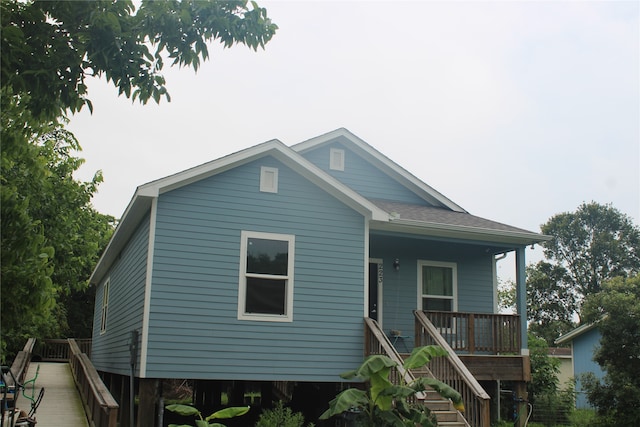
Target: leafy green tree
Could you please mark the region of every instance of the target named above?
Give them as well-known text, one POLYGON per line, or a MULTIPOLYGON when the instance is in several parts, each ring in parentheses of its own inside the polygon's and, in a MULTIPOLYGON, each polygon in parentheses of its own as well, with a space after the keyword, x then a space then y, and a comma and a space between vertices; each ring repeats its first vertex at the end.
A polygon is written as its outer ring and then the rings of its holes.
POLYGON ((278 28, 268 17, 265 9, 245 0, 190 0, 142 1, 137 11, 131 0, 62 1, 7 0, 0 2, 0 92, 2 100, 2 155, 0 172, 2 221, 2 356, 5 360, 23 344, 26 337, 65 334, 85 337, 91 325, 92 289, 87 288, 86 281, 101 249, 111 233, 114 219, 94 212, 89 203, 102 177, 98 174, 88 183, 74 181, 72 174, 83 162, 71 154, 81 148, 74 137, 64 129, 66 115, 86 106, 92 110, 85 79, 89 76, 103 76, 127 97, 141 102, 170 100, 162 73, 165 62, 198 70, 201 61, 209 58, 207 42, 218 41, 227 48, 239 42, 253 49, 264 47, 278 28))
POLYGON ((42 221, 32 216, 30 210, 32 192, 38 189, 37 183, 45 181, 47 174, 45 163, 38 155, 38 147, 27 142, 26 134, 42 134, 51 129, 51 123, 39 123, 33 119, 23 104, 16 98, 2 95, 0 115, 2 150, 0 158, 0 197, 1 233, 0 270, 1 274, 0 309, 2 332, 2 363, 6 362, 7 352, 14 353, 34 331, 34 327, 50 322, 51 311, 54 305, 54 288, 51 278, 53 267, 52 260, 55 250, 46 241, 42 221))
POLYGON ((571 282, 565 268, 559 265, 551 264, 545 261, 541 261, 536 264, 527 267, 527 314, 529 322, 529 330, 537 336, 545 339, 548 345, 552 345, 556 338, 574 328, 573 316, 577 309, 577 296, 572 287, 571 282))
POLYGON ((560 360, 549 355, 549 348, 545 340, 536 336, 531 331, 528 335, 532 380, 527 384, 529 401, 533 404, 532 421, 542 422, 546 425, 556 425, 561 420, 568 424, 568 416, 575 406, 575 389, 573 383, 560 387, 558 376, 560 372, 560 360))
POLYGON ((512 280, 507 280, 505 281, 498 279, 498 286, 497 290, 498 302, 498 308, 500 313, 515 313, 517 309, 516 296, 516 283, 512 280))
POLYGON ((640 425, 640 413, 637 409, 637 405, 640 400, 640 275, 628 278, 618 277, 604 283, 601 291, 588 297, 585 301, 583 309, 585 322, 598 322, 598 328, 601 334, 600 345, 594 355, 594 360, 605 370, 605 377, 600 381, 592 375, 581 379, 589 400, 597 409, 600 425, 613 426, 624 426, 640 425))
POLYGON ((0 2, 1 36, 1 75, 2 87, 12 87, 15 94, 30 94, 27 106, 34 118, 48 120, 79 111, 84 105, 93 108, 87 96, 86 76, 103 76, 118 88, 119 93, 145 103, 151 99, 157 102, 162 98, 170 99, 162 72, 166 60, 173 65, 192 67, 196 71, 202 61, 209 57, 207 43, 215 40, 227 47, 239 42, 255 50, 269 41, 278 27, 268 18, 266 9, 246 0, 226 0, 204 1, 185 0, 143 1, 137 11, 131 0, 113 1, 27 1, 9 0, 0 2))
POLYGON ((610 205, 603 205, 593 202, 580 205, 575 213, 562 213, 554 216, 545 224, 541 226, 541 232, 553 236, 553 240, 544 243, 544 253, 546 258, 556 265, 566 268, 567 279, 582 298, 599 291, 603 282, 617 276, 628 277, 640 272, 640 228, 633 223, 632 219, 610 205))
POLYGON ((617 276, 628 277, 640 273, 640 228, 633 223, 632 219, 610 205, 603 205, 593 202, 581 204, 575 212, 558 214, 550 218, 541 228, 542 233, 553 236, 553 240, 543 243, 546 260, 528 268, 527 290, 528 294, 528 315, 531 322, 531 330, 551 343, 574 326, 572 322, 581 312, 581 304, 585 297, 599 291, 603 282, 617 276))
POLYGON ((554 394, 558 391, 558 375, 560 371, 560 360, 549 356, 548 346, 545 340, 529 334, 528 341, 529 345, 532 380, 528 385, 529 398, 533 403, 537 397, 554 394))
MULTIPOLYGON (((72 134, 62 129, 55 121, 43 123, 33 119, 21 97, 2 97, 2 128, 3 154, 1 158, 1 209, 2 221, 1 258, 1 303, 3 356, 11 355, 21 347, 27 337, 78 336, 78 324, 69 321, 69 314, 91 318, 92 306, 87 306, 82 310, 70 303, 87 290, 87 280, 101 252, 111 235, 115 221, 112 217, 98 213, 91 206, 90 201, 103 177, 98 172, 90 182, 80 182, 74 179, 73 174, 83 162, 73 154, 81 149, 72 134)), ((88 337, 88 332, 83 330, 81 337, 88 337)))

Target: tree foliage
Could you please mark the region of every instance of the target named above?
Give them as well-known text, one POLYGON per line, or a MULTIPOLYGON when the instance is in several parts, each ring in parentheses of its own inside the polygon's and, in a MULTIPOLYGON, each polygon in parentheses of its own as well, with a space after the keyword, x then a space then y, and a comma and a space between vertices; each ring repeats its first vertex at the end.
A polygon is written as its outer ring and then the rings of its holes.
POLYGON ((545 261, 541 261, 536 264, 527 267, 527 311, 529 323, 529 330, 537 336, 545 339, 548 344, 552 344, 556 338, 574 328, 573 316, 577 309, 577 295, 573 290, 571 282, 565 268, 559 265, 555 265, 545 261))
POLYGON ((603 205, 592 202, 580 205, 575 213, 562 213, 554 216, 545 224, 541 226, 541 232, 553 236, 552 240, 544 243, 544 253, 546 258, 556 265, 566 268, 568 282, 576 289, 581 298, 599 291, 603 282, 617 276, 626 277, 636 274, 640 271, 640 230, 629 217, 610 205, 603 205))
MULTIPOLYGON (((74 335, 78 331, 76 322, 69 322, 67 314, 78 315, 81 310, 78 306, 68 307, 74 299, 86 291, 88 278, 100 252, 105 246, 111 234, 115 220, 109 216, 100 214, 91 207, 90 201, 103 177, 98 172, 90 182, 81 182, 74 179, 73 174, 83 162, 73 154, 81 149, 74 137, 55 122, 40 122, 33 119, 23 102, 24 98, 2 97, 2 110, 1 114, 3 150, 1 161, 1 193, 2 237, 1 241, 2 309, 2 341, 10 353, 21 347, 27 337, 48 334, 53 337, 61 335, 87 336, 86 330, 80 335, 74 335)), ((82 313, 90 316, 89 306, 82 313)))
POLYGON ((2 99, 2 156, 0 164, 2 240, 2 355, 5 359, 22 346, 26 337, 70 335, 83 337, 90 333, 93 290, 87 287, 87 280, 113 229, 114 218, 97 213, 89 203, 103 177, 98 172, 90 182, 77 182, 72 175, 83 162, 74 155, 81 148, 73 135, 64 128, 67 114, 76 112, 85 106, 92 109, 85 78, 92 76, 104 77, 115 86, 120 94, 143 103, 170 99, 162 72, 165 63, 197 69, 209 57, 208 42, 219 41, 226 48, 239 42, 255 50, 269 41, 278 28, 268 17, 265 9, 245 0, 190 0, 142 1, 137 10, 131 0, 61 1, 8 0, 0 2, 0 88, 2 99))
POLYGON ((581 204, 575 212, 557 214, 541 226, 542 233, 553 236, 552 240, 544 243, 544 253, 546 260, 528 268, 527 290, 528 294, 528 314, 531 322, 530 329, 538 335, 545 338, 549 344, 573 327, 573 320, 581 311, 581 304, 584 298, 599 291, 603 282, 618 276, 627 277, 640 272, 640 230, 628 216, 611 206, 593 202, 581 204))
POLYGON ((586 390, 588 399, 596 408, 603 425, 613 426, 626 425, 640 425, 640 412, 636 410, 638 401, 640 401, 640 275, 629 278, 617 277, 604 284, 601 291, 586 298, 583 309, 585 320, 591 322, 598 322, 598 328, 601 334, 600 345, 594 355, 594 359, 606 372, 601 382, 592 375, 581 379, 586 390))
POLYGON ((533 403, 539 397, 555 394, 558 390, 558 375, 560 371, 560 360, 549 355, 548 346, 545 340, 529 333, 528 340, 530 353, 530 357, 532 380, 528 385, 529 398, 533 403))
POLYGON ((145 103, 151 99, 157 102, 162 98, 170 99, 162 72, 166 59, 173 65, 192 67, 196 71, 202 61, 209 57, 207 43, 216 39, 226 47, 241 43, 255 50, 269 41, 278 27, 267 17, 267 10, 245 0, 218 0, 214 1, 176 0, 154 1, 144 0, 136 11, 132 1, 23 1, 11 0, 0 2, 0 12, 2 25, 1 56, 2 68, 0 76, 3 87, 12 87, 15 93, 31 95, 26 105, 36 119, 52 120, 69 112, 78 112, 85 104, 91 109, 92 105, 87 96, 86 76, 103 76, 118 88, 119 93, 145 103))

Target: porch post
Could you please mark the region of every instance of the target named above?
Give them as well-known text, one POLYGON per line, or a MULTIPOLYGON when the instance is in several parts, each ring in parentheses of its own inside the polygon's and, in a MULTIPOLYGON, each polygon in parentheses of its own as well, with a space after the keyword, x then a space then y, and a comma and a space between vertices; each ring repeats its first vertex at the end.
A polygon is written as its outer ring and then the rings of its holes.
POLYGON ((525 247, 516 248, 516 297, 517 311, 520 317, 521 347, 521 355, 529 355, 528 347, 527 328, 526 279, 525 247))

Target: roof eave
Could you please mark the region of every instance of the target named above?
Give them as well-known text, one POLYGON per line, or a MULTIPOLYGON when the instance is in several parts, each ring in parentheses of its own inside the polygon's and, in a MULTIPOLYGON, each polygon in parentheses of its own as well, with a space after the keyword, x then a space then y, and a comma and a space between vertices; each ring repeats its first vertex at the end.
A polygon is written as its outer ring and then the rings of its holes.
POLYGON ((555 340, 555 343, 561 345, 569 342, 573 340, 577 337, 597 327, 599 322, 603 319, 600 319, 592 323, 581 325, 574 329, 561 336, 555 340))
POLYGON ((89 279, 89 283, 93 285, 101 282, 111 266, 117 259, 120 253, 127 243, 131 234, 150 209, 152 203, 153 197, 140 193, 140 189, 138 189, 127 207, 112 236, 107 246, 98 261, 89 279))
POLYGON ((446 238, 460 239, 492 242, 504 244, 526 246, 543 242, 553 239, 549 236, 525 231, 517 231, 499 230, 476 227, 458 225, 437 223, 403 219, 394 219, 386 223, 383 222, 372 224, 371 229, 414 233, 417 234, 446 238))

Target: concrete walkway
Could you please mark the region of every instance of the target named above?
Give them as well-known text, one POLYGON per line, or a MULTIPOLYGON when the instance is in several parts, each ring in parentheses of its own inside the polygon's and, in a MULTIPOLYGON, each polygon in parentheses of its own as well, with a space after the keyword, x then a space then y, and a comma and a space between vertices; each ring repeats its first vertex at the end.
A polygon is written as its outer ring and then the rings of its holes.
MULTIPOLYGON (((39 362, 31 362, 25 381, 32 379, 36 373, 36 369, 40 366, 39 374, 35 384, 36 398, 40 388, 45 387, 45 393, 35 415, 37 422, 37 427, 57 427, 66 426, 89 427, 79 393, 76 388, 69 364, 65 363, 39 362)), ((30 401, 21 395, 17 402, 17 406, 27 412, 30 410, 30 401)), ((30 395, 30 389, 27 389, 27 395, 30 395)))

